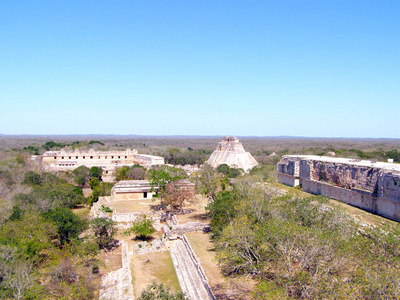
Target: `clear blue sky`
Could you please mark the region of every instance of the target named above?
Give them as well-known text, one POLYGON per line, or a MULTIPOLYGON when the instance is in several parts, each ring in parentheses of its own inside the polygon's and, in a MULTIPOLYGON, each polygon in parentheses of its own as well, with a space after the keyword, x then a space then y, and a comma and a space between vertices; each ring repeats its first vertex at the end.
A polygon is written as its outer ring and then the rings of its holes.
POLYGON ((249 1, 143 1, 78 1, 0 1, 0 134, 128 134, 151 135, 213 135, 361 137, 383 137, 400 138, 400 1, 303 0, 249 1))

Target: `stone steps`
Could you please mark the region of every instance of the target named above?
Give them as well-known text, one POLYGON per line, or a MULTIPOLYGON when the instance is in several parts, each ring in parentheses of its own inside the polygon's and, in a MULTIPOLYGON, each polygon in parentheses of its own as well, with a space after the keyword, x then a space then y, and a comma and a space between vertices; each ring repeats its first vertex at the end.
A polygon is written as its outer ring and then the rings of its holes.
POLYGON ((178 239, 170 249, 170 253, 176 272, 182 291, 186 294, 189 299, 196 300, 201 300, 214 299, 209 293, 206 288, 205 283, 194 261, 191 256, 190 252, 182 240, 178 239))

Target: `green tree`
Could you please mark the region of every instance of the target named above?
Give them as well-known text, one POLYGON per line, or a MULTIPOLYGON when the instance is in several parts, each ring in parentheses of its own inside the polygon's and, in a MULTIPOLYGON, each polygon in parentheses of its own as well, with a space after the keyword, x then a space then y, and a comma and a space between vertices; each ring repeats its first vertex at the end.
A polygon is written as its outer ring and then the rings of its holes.
POLYGON ((219 236, 224 228, 231 222, 233 221, 237 214, 238 205, 237 198, 234 193, 235 192, 229 191, 224 191, 219 193, 218 194, 215 200, 209 203, 206 208, 211 218, 211 225, 214 238, 215 237, 219 236))
POLYGON ((96 177, 92 177, 89 181, 89 185, 92 190, 93 190, 100 185, 100 180, 96 177))
POLYGON ((223 174, 227 176, 229 176, 229 172, 230 168, 227 164, 222 164, 218 166, 217 169, 218 172, 223 174))
POLYGON ((211 166, 207 164, 204 164, 203 167, 199 173, 195 178, 196 188, 198 192, 205 195, 212 200, 215 200, 217 194, 218 184, 220 181, 220 176, 216 170, 211 166))
POLYGON ((181 169, 175 168, 168 166, 163 166, 163 167, 152 169, 149 170, 149 182, 152 187, 153 188, 151 189, 156 191, 156 196, 157 196, 165 191, 165 188, 168 183, 178 179, 188 178, 185 172, 181 169))
POLYGON ((43 211, 47 211, 55 207, 60 206, 64 206, 70 208, 72 208, 79 204, 84 203, 85 199, 83 195, 82 189, 71 184, 53 184, 47 183, 40 186, 38 186, 33 189, 28 198, 32 201, 31 207, 36 210, 43 211))
POLYGON ((88 199, 88 203, 90 206, 95 202, 97 202, 99 197, 104 196, 110 196, 113 185, 112 183, 104 182, 99 182, 96 178, 92 178, 90 184, 92 188, 92 192, 88 199))
POLYGON ((223 174, 228 177, 232 178, 236 178, 238 176, 242 173, 242 169, 233 168, 229 166, 226 164, 222 164, 218 166, 217 169, 218 172, 223 174))
POLYGON ((41 185, 43 181, 43 180, 40 174, 37 173, 32 171, 29 171, 24 174, 24 178, 22 183, 24 184, 33 185, 41 185))
POLYGON ((92 178, 96 178, 100 181, 102 181, 102 174, 103 170, 99 167, 92 167, 89 172, 89 177, 92 178))
POLYGON ((141 215, 136 222, 133 223, 131 228, 123 233, 126 235, 131 235, 129 234, 133 233, 136 235, 137 239, 144 240, 145 240, 156 231, 154 227, 153 226, 153 221, 149 218, 146 217, 146 215, 141 215))
POLYGON ((64 143, 57 143, 53 141, 50 141, 46 142, 46 143, 42 145, 42 148, 46 150, 47 151, 48 151, 53 148, 59 148, 64 147, 67 145, 64 143))
POLYGON ((143 180, 145 177, 146 168, 145 168, 137 164, 130 167, 128 166, 124 166, 116 170, 116 179, 117 181, 126 180, 143 180))
POLYGON ((24 210, 23 210, 18 206, 14 205, 16 206, 13 206, 11 215, 8 220, 10 221, 14 221, 21 220, 24 214, 24 210))
POLYGON ((62 245, 69 242, 73 239, 77 238, 80 233, 85 229, 86 223, 73 213, 71 209, 63 207, 57 207, 47 213, 43 213, 43 215, 46 219, 50 220, 57 226, 57 230, 60 242, 62 245))
POLYGON ((96 241, 101 249, 109 249, 112 245, 114 240, 114 236, 116 232, 116 226, 115 228, 116 223, 112 220, 108 218, 94 218, 90 224, 90 226, 93 231, 96 238, 96 241))
POLYGON ((84 187, 89 180, 90 178, 90 169, 85 166, 79 166, 79 167, 73 170, 72 173, 74 176, 74 180, 80 187, 84 187))

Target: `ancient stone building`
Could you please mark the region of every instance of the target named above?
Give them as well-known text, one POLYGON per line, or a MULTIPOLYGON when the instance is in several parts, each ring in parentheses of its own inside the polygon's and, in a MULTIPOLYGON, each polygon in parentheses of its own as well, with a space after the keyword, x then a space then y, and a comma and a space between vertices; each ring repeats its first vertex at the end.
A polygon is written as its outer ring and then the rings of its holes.
POLYGON ((283 156, 277 167, 278 182, 291 186, 295 186, 300 185, 304 191, 314 194, 324 194, 330 197, 369 211, 400 221, 400 165, 391 163, 375 162, 351 159, 329 157, 311 156, 303 155, 305 156, 283 156))
POLYGON ((133 149, 127 149, 123 151, 96 151, 92 149, 88 150, 82 150, 68 151, 63 149, 59 151, 47 151, 40 157, 42 164, 46 170, 59 171, 72 170, 83 165, 89 168, 95 166, 103 168, 103 180, 108 181, 107 179, 113 180, 114 173, 117 167, 130 166, 137 164, 147 167, 155 165, 160 165, 164 164, 164 158, 152 155, 138 154, 137 150, 133 149))
POLYGON ((123 180, 125 181, 120 181, 114 185, 114 186, 111 190, 111 197, 113 201, 128 200, 134 200, 151 199, 153 195, 151 188, 152 188, 148 180, 123 180))
POLYGON ((207 163, 215 168, 222 164, 226 164, 230 166, 230 167, 241 168, 245 171, 247 171, 254 167, 258 165, 257 161, 255 160, 249 152, 246 152, 241 142, 240 143, 238 138, 231 136, 227 136, 222 139, 218 144, 216 150, 212 154, 206 163, 207 163))

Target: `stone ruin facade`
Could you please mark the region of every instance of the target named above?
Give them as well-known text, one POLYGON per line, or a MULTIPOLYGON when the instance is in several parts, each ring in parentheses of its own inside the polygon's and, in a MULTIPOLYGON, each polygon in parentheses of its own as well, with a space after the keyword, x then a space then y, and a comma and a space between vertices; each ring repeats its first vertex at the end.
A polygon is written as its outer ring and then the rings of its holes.
POLYGON ((283 156, 277 167, 277 172, 278 182, 291 186, 301 186, 304 191, 314 194, 324 194, 334 199, 339 200, 360 208, 395 220, 400 221, 400 165, 398 164, 329 157, 312 156, 303 155, 305 156, 283 156))
POLYGON ((206 163, 210 165, 215 168, 222 164, 226 164, 231 167, 244 169, 245 173, 258 164, 252 155, 248 152, 246 152, 242 144, 238 138, 231 136, 227 136, 222 139, 218 144, 216 150, 212 154, 206 163))
POLYGON ((124 180, 119 182, 115 184, 111 190, 111 199, 114 201, 129 200, 133 200, 152 199, 153 194, 152 187, 148 180, 124 180))
POLYGON ((94 166, 99 167, 103 169, 103 181, 113 181, 116 168, 124 166, 131 166, 135 164, 138 164, 145 167, 149 167, 155 165, 161 165, 165 164, 163 157, 142 154, 138 154, 138 151, 134 149, 127 149, 123 151, 96 151, 92 149, 88 150, 80 150, 76 149, 73 151, 68 151, 63 149, 59 151, 48 151, 36 159, 40 159, 45 170, 60 171, 72 170, 82 165, 90 168, 94 166))

